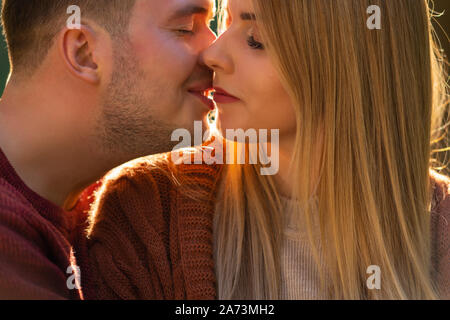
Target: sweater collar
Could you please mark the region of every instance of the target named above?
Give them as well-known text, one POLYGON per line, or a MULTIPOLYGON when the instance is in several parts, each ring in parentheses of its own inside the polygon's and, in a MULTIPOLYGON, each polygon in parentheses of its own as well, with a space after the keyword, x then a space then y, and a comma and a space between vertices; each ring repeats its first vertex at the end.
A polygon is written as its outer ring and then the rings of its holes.
POLYGON ((19 176, 9 161, 1 148, 0 149, 0 178, 2 178, 23 195, 40 215, 53 224, 58 227, 66 228, 67 227, 63 209, 46 199, 45 199, 29 188, 19 176))

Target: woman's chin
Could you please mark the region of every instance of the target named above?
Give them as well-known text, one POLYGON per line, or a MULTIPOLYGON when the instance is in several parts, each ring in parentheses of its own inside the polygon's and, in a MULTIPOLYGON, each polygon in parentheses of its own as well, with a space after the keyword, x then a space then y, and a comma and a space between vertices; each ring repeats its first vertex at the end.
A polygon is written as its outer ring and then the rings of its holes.
POLYGON ((219 114, 219 123, 218 127, 222 132, 225 137, 225 135, 227 130, 231 130, 235 131, 236 130, 241 129, 245 131, 249 129, 249 125, 241 113, 235 112, 225 112, 221 111, 219 114))
POLYGON ((242 130, 245 132, 249 129, 250 129, 247 125, 242 123, 242 121, 238 121, 236 118, 237 121, 231 121, 233 120, 227 121, 220 121, 220 123, 219 127, 223 135, 225 136, 227 132, 228 131, 233 133, 237 131, 238 130, 242 130))

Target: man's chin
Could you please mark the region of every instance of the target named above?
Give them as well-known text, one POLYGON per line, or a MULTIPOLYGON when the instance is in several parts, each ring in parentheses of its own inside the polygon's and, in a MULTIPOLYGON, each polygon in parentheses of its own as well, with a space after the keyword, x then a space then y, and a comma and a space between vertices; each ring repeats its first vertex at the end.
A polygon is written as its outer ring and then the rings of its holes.
POLYGON ((185 110, 184 115, 180 120, 185 124, 185 128, 189 130, 194 128, 194 123, 200 121, 204 123, 204 124, 208 124, 206 120, 210 110, 207 106, 202 103, 194 103, 192 104, 186 105, 184 109, 185 110))

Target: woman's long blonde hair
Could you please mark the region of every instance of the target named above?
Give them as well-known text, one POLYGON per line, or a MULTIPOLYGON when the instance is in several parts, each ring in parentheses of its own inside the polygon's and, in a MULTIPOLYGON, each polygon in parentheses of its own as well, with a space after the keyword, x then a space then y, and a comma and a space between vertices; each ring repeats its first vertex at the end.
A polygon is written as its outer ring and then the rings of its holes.
MULTIPOLYGON (((430 9, 426 0, 253 0, 256 15, 267 48, 293 101, 297 118, 297 129, 292 166, 294 188, 293 197, 299 200, 308 222, 308 232, 316 262, 319 256, 318 243, 314 240, 311 221, 314 213, 320 224, 320 240, 326 267, 321 268, 323 289, 331 299, 431 299, 439 297, 432 280, 430 220, 430 190, 429 175, 432 144, 440 139, 447 97, 443 62, 434 43, 430 9), (314 212, 308 206, 311 195, 310 171, 318 145, 320 145, 320 175, 316 191, 319 207, 314 212), (381 290, 367 290, 367 268, 371 265, 380 266, 382 274, 381 290), (381 8, 382 30, 370 30, 366 24, 369 15, 366 10, 373 4, 381 8), (323 132, 321 145, 317 140, 318 132, 323 132)), ((227 165, 222 182, 214 229, 218 291, 219 299, 278 299, 280 292, 280 273, 281 211, 280 198, 271 177, 260 175, 256 165, 227 165)))

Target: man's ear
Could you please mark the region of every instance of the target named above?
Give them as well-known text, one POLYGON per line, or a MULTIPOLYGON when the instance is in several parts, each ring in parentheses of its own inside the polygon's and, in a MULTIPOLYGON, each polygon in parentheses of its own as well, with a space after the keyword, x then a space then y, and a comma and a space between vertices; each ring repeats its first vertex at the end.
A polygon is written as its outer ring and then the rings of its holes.
POLYGON ((60 35, 59 44, 59 48, 67 67, 72 74, 77 77, 93 84, 97 84, 100 80, 99 68, 97 63, 98 55, 96 51, 96 43, 97 45, 96 33, 89 27, 85 25, 81 25, 80 29, 73 29, 65 28, 60 35))

